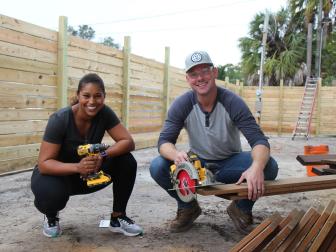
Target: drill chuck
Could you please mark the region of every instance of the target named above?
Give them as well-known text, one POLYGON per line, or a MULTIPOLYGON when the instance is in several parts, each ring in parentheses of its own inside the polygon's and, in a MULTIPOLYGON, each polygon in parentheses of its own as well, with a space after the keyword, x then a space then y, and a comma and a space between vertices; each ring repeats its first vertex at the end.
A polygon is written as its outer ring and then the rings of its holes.
POLYGON ((104 151, 110 146, 104 143, 99 143, 97 144, 90 144, 82 145, 78 146, 77 151, 77 152, 79 156, 94 155, 104 151))

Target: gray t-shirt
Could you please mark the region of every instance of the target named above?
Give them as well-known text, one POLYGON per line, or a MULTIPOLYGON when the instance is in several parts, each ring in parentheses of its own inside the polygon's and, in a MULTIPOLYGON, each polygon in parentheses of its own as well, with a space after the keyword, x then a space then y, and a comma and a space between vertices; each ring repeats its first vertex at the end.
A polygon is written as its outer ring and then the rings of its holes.
POLYGON ((67 163, 79 162, 80 158, 77 153, 77 148, 79 145, 101 143, 106 130, 108 130, 120 123, 120 121, 114 112, 109 107, 105 105, 97 114, 93 119, 88 134, 84 137, 81 136, 75 123, 73 111, 70 107, 63 108, 57 111, 50 116, 43 138, 43 140, 47 142, 62 145, 57 160, 67 163))
POLYGON ((258 144, 266 145, 269 149, 269 144, 267 139, 256 122, 251 112, 244 101, 237 95, 230 91, 221 87, 217 87, 217 100, 213 109, 210 113, 202 111, 201 107, 197 101, 196 95, 193 91, 189 91, 176 99, 171 106, 159 137, 158 146, 168 142, 175 144, 180 131, 185 128, 188 134, 190 149, 200 157, 209 160, 222 160, 227 158, 236 153, 241 152, 240 131, 245 136, 252 148, 258 144))

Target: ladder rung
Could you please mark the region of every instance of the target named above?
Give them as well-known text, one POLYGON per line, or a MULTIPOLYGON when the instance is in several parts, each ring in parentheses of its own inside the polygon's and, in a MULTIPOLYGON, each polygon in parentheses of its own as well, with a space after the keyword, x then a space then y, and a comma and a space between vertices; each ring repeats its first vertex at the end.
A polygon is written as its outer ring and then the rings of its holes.
POLYGON ((296 135, 302 136, 306 136, 308 134, 304 133, 296 133, 296 135))

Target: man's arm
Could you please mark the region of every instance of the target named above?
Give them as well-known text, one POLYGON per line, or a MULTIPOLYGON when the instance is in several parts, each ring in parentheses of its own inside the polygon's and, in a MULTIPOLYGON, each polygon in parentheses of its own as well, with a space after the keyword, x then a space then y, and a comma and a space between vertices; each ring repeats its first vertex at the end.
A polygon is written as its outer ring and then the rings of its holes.
POLYGON ((175 164, 177 164, 188 160, 188 157, 186 152, 177 150, 175 145, 171 143, 165 143, 161 145, 159 151, 161 155, 165 158, 169 160, 174 161, 175 164))
POLYGON ((164 124, 158 140, 158 149, 160 154, 165 158, 171 161, 173 161, 177 164, 184 161, 188 159, 187 153, 183 151, 177 151, 175 144, 180 133, 184 125, 184 122, 189 114, 193 107, 192 102, 192 94, 193 93, 189 92, 181 96, 176 99, 171 106, 168 111, 167 117, 164 124))
POLYGON ((270 149, 264 145, 259 144, 254 146, 251 152, 251 154, 253 161, 251 166, 244 172, 242 174, 240 178, 236 184, 241 184, 245 179, 248 187, 248 199, 252 200, 256 200, 264 194, 264 169, 270 157, 270 149))

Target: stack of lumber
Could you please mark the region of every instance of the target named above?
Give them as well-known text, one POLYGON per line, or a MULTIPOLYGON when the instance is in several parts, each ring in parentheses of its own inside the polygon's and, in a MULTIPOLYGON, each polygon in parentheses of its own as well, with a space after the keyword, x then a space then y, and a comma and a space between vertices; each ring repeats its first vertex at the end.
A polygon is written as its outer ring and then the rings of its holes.
POLYGON ((320 206, 316 209, 311 207, 306 212, 295 209, 290 212, 287 217, 283 218, 277 213, 266 219, 254 229, 251 233, 246 236, 230 250, 230 252, 273 251, 290 251, 301 252, 306 251, 313 252, 315 251, 336 252, 336 204, 334 200, 331 200, 325 208, 320 206))
POLYGON ((336 155, 334 154, 325 154, 321 155, 299 155, 295 158, 303 165, 322 165, 327 164, 329 160, 332 162, 332 160, 336 160, 336 155))
POLYGON ((312 167, 312 172, 316 174, 317 175, 325 175, 336 174, 336 155, 334 154, 324 154, 322 155, 298 155, 296 159, 303 165, 310 166, 317 165, 320 167, 312 167))
MULTIPOLYGON (((329 175, 325 176, 306 177, 298 178, 294 178, 280 179, 273 181, 265 181, 265 191, 264 196, 292 193, 310 191, 328 189, 336 188, 336 175, 329 175)), ((197 193, 204 196, 211 195, 215 195, 227 199, 233 200, 247 198, 248 192, 246 183, 240 184, 242 185, 230 184, 214 185, 205 187, 197 188, 197 193)))

